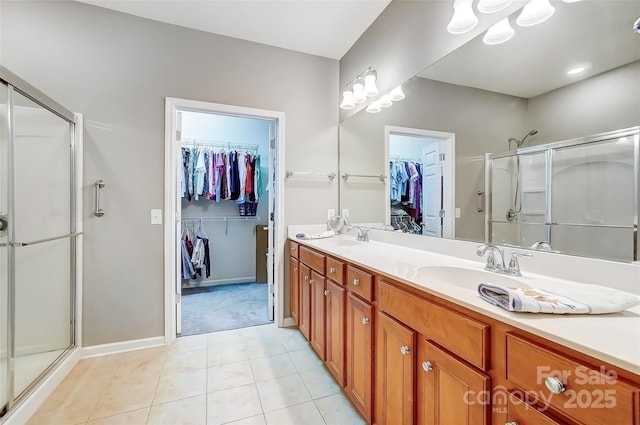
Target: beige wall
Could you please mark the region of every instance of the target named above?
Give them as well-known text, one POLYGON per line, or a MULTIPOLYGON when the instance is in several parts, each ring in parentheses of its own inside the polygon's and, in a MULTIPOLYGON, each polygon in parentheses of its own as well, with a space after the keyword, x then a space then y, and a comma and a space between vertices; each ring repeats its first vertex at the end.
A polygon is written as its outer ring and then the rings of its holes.
MULTIPOLYGON (((85 114, 84 220, 84 344, 90 345, 157 336, 164 334, 163 228, 149 224, 149 209, 163 207, 164 145, 164 101, 166 96, 280 111, 286 114, 286 134, 285 167, 298 170, 337 170, 338 68, 337 61, 155 22, 71 1, 53 2, 30 2, 0 2, 0 63, 69 109, 85 114), (92 182, 104 178, 103 203, 105 217, 95 218, 92 214, 92 182)), ((326 219, 326 208, 338 208, 338 185, 299 185, 285 185, 285 223, 317 223, 326 219)))

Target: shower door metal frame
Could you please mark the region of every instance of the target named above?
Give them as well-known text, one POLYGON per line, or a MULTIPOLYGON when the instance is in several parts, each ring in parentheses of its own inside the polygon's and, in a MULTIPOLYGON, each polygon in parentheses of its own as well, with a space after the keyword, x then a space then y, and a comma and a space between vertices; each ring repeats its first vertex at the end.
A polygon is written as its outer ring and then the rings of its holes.
POLYGON ((78 344, 79 338, 79 324, 77 320, 79 313, 79 303, 78 283, 80 266, 78 244, 82 235, 81 212, 81 192, 78 184, 81 179, 81 158, 77 157, 79 147, 81 152, 82 132, 82 116, 70 111, 0 64, 0 83, 7 85, 8 91, 7 105, 8 147, 8 189, 7 194, 9 206, 8 217, 8 270, 7 353, 9 365, 8 376, 8 400, 6 406, 0 406, 0 418, 8 413, 31 394, 45 378, 61 364, 78 344), (70 200, 69 234, 55 237, 21 243, 15 243, 15 228, 12 223, 15 216, 15 190, 13 105, 15 93, 19 94, 66 121, 70 125, 69 138, 69 151, 70 159, 69 170, 70 184, 69 188, 70 200), (40 373, 20 394, 15 394, 15 251, 17 247, 51 241, 69 237, 70 281, 70 343, 60 356, 40 373))
MULTIPOLYGON (((638 235, 640 216, 640 126, 633 127, 550 143, 520 148, 507 152, 485 155, 485 163, 488 168, 486 174, 488 179, 485 185, 485 192, 488 199, 485 220, 487 229, 485 237, 487 243, 491 242, 491 237, 493 233, 492 206, 492 196, 493 160, 529 154, 546 153, 545 178, 545 223, 520 223, 525 224, 546 224, 547 241, 550 241, 552 226, 559 225, 591 227, 624 228, 632 229, 633 237, 633 247, 632 261, 640 261, 640 240, 638 235), (634 154, 633 161, 633 208, 631 225, 605 225, 574 223, 559 223, 551 221, 551 185, 553 169, 553 160, 555 152, 560 149, 592 144, 603 144, 622 137, 633 137, 634 154)), ((562 254, 575 255, 569 253, 562 254)))

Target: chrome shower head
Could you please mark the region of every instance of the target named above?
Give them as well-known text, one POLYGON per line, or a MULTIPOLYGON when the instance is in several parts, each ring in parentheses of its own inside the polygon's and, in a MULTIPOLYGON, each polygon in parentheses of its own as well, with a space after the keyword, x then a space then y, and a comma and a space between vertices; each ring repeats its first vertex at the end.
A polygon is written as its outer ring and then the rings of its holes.
POLYGON ((524 143, 527 138, 527 137, 535 135, 539 132, 538 131, 534 129, 534 130, 529 131, 523 138, 518 145, 518 147, 521 147, 524 143))

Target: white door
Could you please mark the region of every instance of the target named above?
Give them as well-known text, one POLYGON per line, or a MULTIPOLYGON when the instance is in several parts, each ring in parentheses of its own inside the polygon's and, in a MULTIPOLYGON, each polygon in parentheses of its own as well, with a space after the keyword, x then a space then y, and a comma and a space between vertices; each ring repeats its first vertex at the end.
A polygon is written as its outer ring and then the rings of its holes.
POLYGON ((442 170, 440 162, 440 158, 439 143, 435 142, 423 148, 423 177, 422 192, 423 214, 423 234, 429 236, 442 237, 442 222, 441 211, 443 211, 442 198, 442 170))
POLYGON ((274 231, 275 223, 276 187, 277 177, 276 179, 277 161, 276 148, 278 139, 277 134, 277 121, 274 120, 270 125, 269 136, 269 166, 268 191, 264 194, 268 196, 269 207, 268 228, 267 274, 268 290, 268 310, 269 320, 274 320, 274 263, 275 244, 274 231))

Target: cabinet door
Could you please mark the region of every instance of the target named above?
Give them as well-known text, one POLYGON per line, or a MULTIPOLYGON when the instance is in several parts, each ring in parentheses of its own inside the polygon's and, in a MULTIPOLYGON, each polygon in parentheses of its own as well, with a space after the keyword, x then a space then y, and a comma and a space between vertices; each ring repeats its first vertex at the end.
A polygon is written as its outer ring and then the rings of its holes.
POLYGON ((490 378, 486 375, 459 360, 452 355, 442 350, 421 335, 418 344, 418 371, 417 388, 418 424, 423 425, 486 425, 490 423, 489 416, 491 409, 490 403, 486 401, 490 394, 490 378))
POLYGON ((300 292, 299 265, 299 263, 297 259, 293 257, 290 257, 290 316, 294 321, 296 325, 299 325, 300 292))
POLYGON ((342 286, 336 284, 330 280, 327 280, 326 301, 326 363, 327 367, 341 387, 345 387, 345 349, 345 297, 346 291, 342 286))
POLYGON ((325 323, 326 301, 325 291, 326 289, 326 278, 322 275, 312 270, 310 283, 311 309, 311 337, 310 342, 312 347, 323 361, 326 359, 325 352, 325 323))
POLYGON ((311 269, 303 263, 299 263, 300 275, 299 281, 300 291, 300 305, 299 328, 301 332, 307 340, 310 340, 311 332, 311 290, 309 282, 311 278, 311 269))
POLYGON ((372 306, 366 302, 349 293, 347 300, 347 393, 356 407, 368 422, 372 424, 372 375, 374 323, 372 306))
POLYGON ((376 366, 375 370, 376 390, 375 394, 376 402, 376 414, 375 418, 378 425, 390 425, 397 424, 410 425, 414 424, 414 390, 415 362, 415 340, 416 332, 398 322, 386 314, 378 312, 376 322, 376 366))

